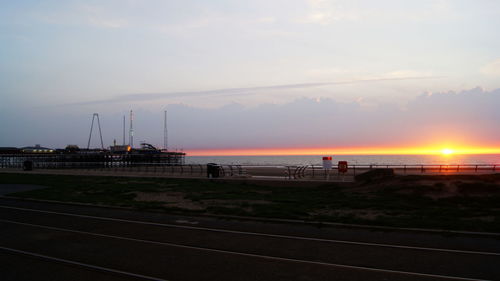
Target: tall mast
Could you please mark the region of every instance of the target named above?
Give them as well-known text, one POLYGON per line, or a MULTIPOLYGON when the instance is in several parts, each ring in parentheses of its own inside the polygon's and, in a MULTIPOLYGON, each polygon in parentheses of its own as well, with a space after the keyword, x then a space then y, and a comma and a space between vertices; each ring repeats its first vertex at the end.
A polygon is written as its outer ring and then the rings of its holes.
POLYGON ((167 150, 168 150, 168 139, 167 122, 167 112, 165 109, 164 114, 164 149, 167 150))
POLYGON ((129 138, 129 144, 132 149, 133 147, 133 137, 134 133, 133 128, 133 112, 134 111, 130 110, 130 121, 129 138))
POLYGON ((126 143, 126 128, 125 130, 126 124, 126 118, 124 114, 123 119, 123 145, 127 144, 126 143))

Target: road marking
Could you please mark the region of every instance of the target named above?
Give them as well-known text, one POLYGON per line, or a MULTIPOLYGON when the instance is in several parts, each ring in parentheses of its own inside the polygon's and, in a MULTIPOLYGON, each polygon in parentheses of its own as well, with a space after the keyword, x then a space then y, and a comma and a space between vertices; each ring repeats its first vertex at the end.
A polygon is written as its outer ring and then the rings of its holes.
POLYGON ((0 246, 1 250, 32 256, 39 258, 60 262, 80 266, 84 267, 112 273, 129 276, 143 279, 147 280, 160 281, 169 281, 167 280, 153 277, 129 272, 125 271, 108 268, 75 261, 59 258, 54 257, 40 254, 26 251, 16 249, 0 246))
POLYGON ((195 225, 199 223, 196 221, 192 221, 179 219, 179 220, 174 221, 177 223, 184 224, 188 224, 195 225))
MULTIPOLYGON (((215 214, 207 215, 203 215, 207 217, 227 219, 248 220, 270 222, 302 224, 315 225, 336 226, 353 228, 368 229, 370 230, 375 229, 386 230, 405 231, 429 233, 446 234, 473 235, 477 236, 500 237, 500 233, 486 232, 464 231, 444 229, 411 228, 407 227, 393 227, 377 225, 368 225, 348 223, 328 222, 322 221, 289 219, 269 218, 247 216, 225 215, 213 215, 215 214)), ((73 206, 93 207, 113 209, 125 209, 130 210, 130 208, 124 207, 99 205, 88 203, 65 202, 54 200, 48 200, 28 198, 22 198, 0 195, 0 199, 14 200, 19 201, 38 202, 54 204, 61 204, 73 206)), ((0 168, 0 173, 2 172, 0 168)))
POLYGON ((290 262, 310 264, 333 267, 367 271, 387 273, 407 275, 423 277, 427 277, 456 280, 473 281, 487 281, 489 280, 442 275, 422 273, 401 271, 397 270, 382 269, 369 267, 357 266, 314 261, 280 257, 262 255, 224 250, 179 244, 132 238, 119 236, 96 233, 63 228, 13 221, 0 219, 0 222, 9 223, 40 228, 74 233, 109 238, 151 244, 163 246, 168 246, 187 249, 204 251, 228 254, 235 255, 272 260, 285 261, 290 262))
POLYGON ((122 222, 156 226, 177 228, 225 233, 259 236, 264 237, 279 238, 300 240, 321 242, 342 244, 381 247, 416 250, 441 252, 445 252, 465 254, 485 255, 500 256, 500 253, 491 252, 460 250, 438 248, 422 247, 398 245, 376 243, 339 240, 316 238, 297 236, 261 233, 240 231, 192 226, 181 225, 162 223, 158 223, 132 220, 104 217, 67 213, 35 209, 6 206, 0 206, 0 208, 4 208, 25 211, 35 212, 68 216, 101 220, 118 222, 122 222))

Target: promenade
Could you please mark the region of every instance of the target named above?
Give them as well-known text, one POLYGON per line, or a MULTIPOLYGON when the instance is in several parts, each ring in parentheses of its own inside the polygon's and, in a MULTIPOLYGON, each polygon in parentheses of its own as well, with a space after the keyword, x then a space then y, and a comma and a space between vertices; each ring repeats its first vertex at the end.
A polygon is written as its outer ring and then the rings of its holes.
MULTIPOLYGON (((415 164, 409 165, 379 165, 358 164, 349 166, 346 173, 340 173, 336 166, 329 170, 324 170, 321 166, 305 165, 286 166, 282 165, 219 165, 220 169, 218 177, 228 179, 272 180, 285 181, 320 181, 353 182, 355 176, 375 169, 392 169, 396 175, 475 175, 500 173, 500 165, 494 164, 472 164, 450 165, 419 165, 415 164)), ((40 165, 31 171, 23 171, 22 167, 13 167, 1 168, 0 172, 11 173, 54 174, 65 175, 86 175, 109 176, 158 177, 181 178, 207 178, 207 166, 198 164, 186 165, 159 165, 154 163, 148 164, 144 164, 127 167, 113 166, 98 166, 83 168, 50 169, 40 165)))

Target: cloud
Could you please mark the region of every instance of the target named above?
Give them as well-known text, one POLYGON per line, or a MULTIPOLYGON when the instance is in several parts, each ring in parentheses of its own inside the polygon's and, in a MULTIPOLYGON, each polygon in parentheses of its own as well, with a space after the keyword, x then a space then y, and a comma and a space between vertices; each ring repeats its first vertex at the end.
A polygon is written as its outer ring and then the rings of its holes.
POLYGON ((443 77, 435 76, 404 76, 391 74, 389 75, 372 78, 332 82, 312 83, 307 83, 289 84, 268 86, 237 88, 229 88, 212 90, 198 91, 173 92, 159 93, 142 93, 122 95, 107 99, 79 102, 64 104, 65 106, 72 105, 91 105, 117 103, 130 102, 138 102, 183 97, 221 96, 232 96, 251 95, 266 91, 302 89, 337 85, 348 84, 365 83, 383 81, 411 80, 428 79, 437 79, 443 77))
POLYGON ((497 128, 500 114, 496 107, 500 102, 500 90, 486 91, 479 87, 468 91, 425 94, 418 96, 403 109, 387 104, 368 110, 362 107, 358 102, 346 103, 337 102, 331 99, 316 99, 302 98, 286 104, 266 104, 254 107, 247 107, 237 104, 232 104, 216 109, 204 109, 180 105, 169 106, 168 110, 172 120, 171 132, 177 146, 189 149, 242 148, 287 147, 356 146, 417 146, 434 145, 444 143, 459 144, 478 143, 482 145, 500 145, 500 132, 497 128))
POLYGON ((86 24, 96 27, 105 28, 110 28, 114 29, 117 28, 121 28, 129 26, 129 22, 124 18, 116 14, 116 11, 110 9, 102 6, 93 5, 85 4, 76 7, 77 13, 82 17, 82 21, 86 24))
MULTIPOLYGON (((295 148, 306 147, 409 146, 478 144, 483 146, 500 147, 500 132, 498 128, 500 96, 500 88, 489 92, 479 87, 465 91, 450 92, 425 93, 416 97, 403 108, 388 103, 368 108, 362 106, 361 101, 351 102, 340 102, 326 98, 317 99, 302 98, 283 104, 263 104, 256 106, 246 106, 235 103, 216 108, 205 108, 189 106, 181 104, 172 104, 167 106, 169 125, 169 142, 172 148, 196 149, 265 148, 272 147, 295 148)), ((26 145, 40 143, 50 147, 64 147, 68 142, 86 146, 92 113, 68 109, 65 114, 59 110, 40 108, 32 110, 7 109, 0 111, 0 118, 7 120, 0 146, 26 145)), ((134 124, 137 142, 144 141, 154 144, 161 144, 163 140, 163 109, 155 111, 136 108, 134 124)), ((114 138, 120 141, 122 134, 122 116, 128 112, 111 112, 103 110, 100 114, 105 144, 110 145, 114 138)))
POLYGON ((455 19, 459 17, 451 2, 447 0, 430 1, 419 5, 409 5, 403 1, 398 1, 388 4, 372 5, 371 1, 353 1, 331 0, 305 0, 309 8, 304 16, 297 21, 301 23, 327 25, 342 21, 352 21, 368 20, 373 22, 402 21, 417 21, 415 22, 455 19))
POLYGON ((265 23, 269 24, 274 23, 276 22, 276 18, 272 17, 263 17, 256 19, 256 22, 259 23, 265 23))
POLYGON ((487 64, 481 68, 481 73, 490 76, 500 77, 500 59, 497 59, 487 64))
POLYGON ((93 17, 89 17, 88 20, 89 24, 93 26, 107 28, 120 28, 127 27, 129 23, 125 20, 121 19, 106 19, 93 17))
POLYGON ((333 77, 355 77, 355 80, 361 80, 361 81, 378 79, 383 80, 396 80, 401 79, 405 80, 408 79, 410 80, 419 77, 423 79, 426 78, 444 78, 443 76, 439 76, 435 75, 430 71, 423 71, 407 70, 403 69, 382 73, 368 73, 361 69, 357 68, 347 68, 318 68, 310 69, 306 71, 306 75, 312 79, 323 79, 333 77))
POLYGON ((33 12, 35 19, 44 23, 59 25, 79 25, 96 27, 101 28, 109 28, 114 29, 127 27, 131 25, 128 19, 118 14, 116 10, 104 6, 85 4, 75 4, 67 3, 67 5, 61 5, 60 9, 50 10, 42 12, 33 12))
POLYGON ((325 25, 330 24, 336 21, 341 21, 345 20, 352 21, 357 20, 363 17, 365 10, 359 9, 347 9, 335 1, 313 0, 308 0, 309 10, 305 16, 299 20, 300 23, 317 24, 325 25))

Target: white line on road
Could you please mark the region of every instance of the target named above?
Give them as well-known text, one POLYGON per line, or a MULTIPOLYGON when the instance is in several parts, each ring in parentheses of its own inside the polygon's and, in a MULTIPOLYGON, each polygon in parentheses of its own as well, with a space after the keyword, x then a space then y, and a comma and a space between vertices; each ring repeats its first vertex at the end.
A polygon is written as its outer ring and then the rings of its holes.
POLYGON ((356 245, 367 246, 383 247, 404 249, 428 251, 445 252, 465 254, 486 255, 500 256, 500 253, 492 252, 477 251, 459 250, 439 248, 422 247, 399 245, 386 244, 340 240, 327 239, 306 237, 285 235, 250 232, 210 228, 202 227, 171 224, 150 222, 104 217, 67 213, 35 209, 5 206, 0 206, 0 208, 4 208, 25 211, 35 212, 59 215, 110 221, 131 223, 149 225, 167 227, 197 230, 245 235, 249 235, 266 237, 290 239, 311 241, 332 243, 356 245))
POLYGON ((5 247, 0 246, 1 250, 32 256, 53 261, 65 263, 84 267, 112 273, 134 277, 143 279, 147 280, 160 281, 169 281, 167 280, 153 277, 124 271, 89 264, 55 257, 49 256, 31 252, 5 247))
POLYGON ((488 281, 484 279, 467 278, 452 276, 432 274, 383 269, 368 267, 356 266, 323 262, 305 260, 289 258, 270 256, 232 251, 209 248, 193 246, 148 240, 124 237, 76 230, 28 223, 0 219, 0 222, 9 223, 27 226, 67 232, 116 239, 144 243, 181 248, 204 251, 220 253, 258 258, 281 261, 300 263, 310 264, 333 267, 366 271, 378 272, 405 275, 436 278, 453 280, 474 281, 488 281))

